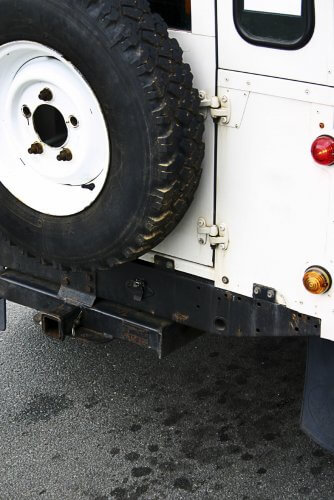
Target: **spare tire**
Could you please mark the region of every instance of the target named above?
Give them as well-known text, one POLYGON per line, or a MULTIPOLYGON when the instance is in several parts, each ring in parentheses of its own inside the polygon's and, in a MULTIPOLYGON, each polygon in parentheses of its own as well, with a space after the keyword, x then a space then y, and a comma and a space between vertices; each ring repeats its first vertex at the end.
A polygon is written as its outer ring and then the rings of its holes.
POLYGON ((200 178, 204 146, 202 142, 203 121, 199 111, 199 95, 192 87, 192 77, 189 66, 183 63, 181 50, 175 40, 169 38, 166 24, 157 14, 151 14, 147 0, 0 0, 0 108, 0 230, 5 240, 44 262, 55 263, 68 268, 106 268, 137 258, 161 242, 178 223, 191 203, 200 178))

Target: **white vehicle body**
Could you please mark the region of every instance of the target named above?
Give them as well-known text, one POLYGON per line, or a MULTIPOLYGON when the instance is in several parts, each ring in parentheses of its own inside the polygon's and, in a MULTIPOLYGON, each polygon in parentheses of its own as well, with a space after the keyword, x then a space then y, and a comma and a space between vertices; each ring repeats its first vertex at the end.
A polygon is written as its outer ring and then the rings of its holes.
MULTIPOLYGON (((185 218, 168 238, 144 259, 152 261, 156 253, 174 259, 177 270, 214 280, 216 287, 247 296, 252 298, 254 284, 258 283, 276 290, 278 302, 302 314, 321 318, 321 337, 334 341, 334 312, 333 289, 322 295, 311 294, 303 287, 303 274, 310 265, 322 265, 334 278, 334 168, 317 164, 311 156, 311 145, 319 135, 334 135, 334 4, 332 0, 315 0, 315 25, 313 35, 303 47, 293 50, 254 45, 242 38, 237 29, 233 14, 233 1, 227 0, 192 0, 192 32, 171 30, 183 48, 185 61, 191 64, 195 85, 209 101, 213 96, 227 97, 231 112, 228 123, 216 126, 207 112, 205 138, 206 150, 201 183, 194 202, 185 218), (222 225, 226 228, 225 245, 210 246, 210 237, 200 238, 198 232, 198 220, 203 218, 207 226, 222 225)), ((253 10, 299 15, 302 1, 278 2, 274 0, 245 0, 245 6, 253 10)))
POLYGON ((308 351, 301 421, 301 428, 319 444, 334 453, 334 303, 334 129, 334 0, 122 0, 118 2, 34 1, 40 8, 31 10, 30 0, 0 0, 0 70, 3 75, 0 94, 3 111, 0 121, 1 164, 0 259, 0 332, 6 329, 6 300, 33 308, 45 334, 62 342, 67 336, 106 342, 118 337, 154 351, 161 358, 204 332, 225 336, 252 337, 277 336, 308 337, 308 351))

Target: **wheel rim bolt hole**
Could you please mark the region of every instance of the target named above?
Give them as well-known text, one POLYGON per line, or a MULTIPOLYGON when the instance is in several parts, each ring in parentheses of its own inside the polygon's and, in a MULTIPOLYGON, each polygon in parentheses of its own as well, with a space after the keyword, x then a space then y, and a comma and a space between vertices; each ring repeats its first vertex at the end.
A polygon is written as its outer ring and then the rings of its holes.
POLYGON ((27 105, 23 105, 22 108, 22 112, 26 119, 27 117, 27 119, 31 118, 32 114, 28 106, 27 105))
POLYGON ((79 122, 77 118, 75 116, 71 115, 69 119, 70 123, 73 126, 71 127, 77 128, 79 126, 79 122))

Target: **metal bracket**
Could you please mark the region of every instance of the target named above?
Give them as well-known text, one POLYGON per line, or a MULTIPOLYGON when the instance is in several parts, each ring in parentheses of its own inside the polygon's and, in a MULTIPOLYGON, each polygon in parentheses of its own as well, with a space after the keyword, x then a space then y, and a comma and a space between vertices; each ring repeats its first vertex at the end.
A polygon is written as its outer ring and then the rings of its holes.
POLYGON ((275 289, 267 287, 262 285, 257 284, 253 284, 253 298, 260 300, 263 300, 268 301, 274 303, 276 302, 276 299, 277 293, 275 289))
POLYGON ((94 303, 96 299, 96 276, 94 272, 74 272, 64 273, 62 277, 60 290, 58 294, 61 299, 68 303, 73 305, 91 307, 94 303))
POLYGON ((207 225, 206 220, 202 217, 198 218, 197 228, 198 242, 202 245, 206 244, 209 239, 210 246, 217 246, 223 250, 227 250, 229 243, 229 237, 228 230, 226 224, 222 223, 218 225, 207 225))
POLYGON ((154 257, 154 262, 156 266, 166 269, 171 270, 175 270, 175 263, 173 259, 168 258, 155 254, 154 257))
POLYGON ((206 109, 205 116, 206 119, 207 115, 207 109, 210 109, 211 116, 215 123, 217 123, 221 125, 225 125, 229 123, 231 118, 231 104, 229 98, 225 95, 221 96, 223 97, 214 96, 210 98, 207 95, 205 91, 200 91, 199 94, 201 100, 200 107, 206 109))

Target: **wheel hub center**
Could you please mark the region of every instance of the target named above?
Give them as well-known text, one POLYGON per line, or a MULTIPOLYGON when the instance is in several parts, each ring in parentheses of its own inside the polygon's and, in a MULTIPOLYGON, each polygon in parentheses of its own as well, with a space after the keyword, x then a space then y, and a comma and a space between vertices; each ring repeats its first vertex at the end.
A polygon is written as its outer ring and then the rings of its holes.
POLYGON ((68 136, 68 129, 66 125, 65 120, 61 112, 55 107, 48 104, 45 104, 38 106, 33 115, 33 122, 34 128, 43 143, 44 143, 51 147, 58 148, 63 146, 67 140, 68 136))

